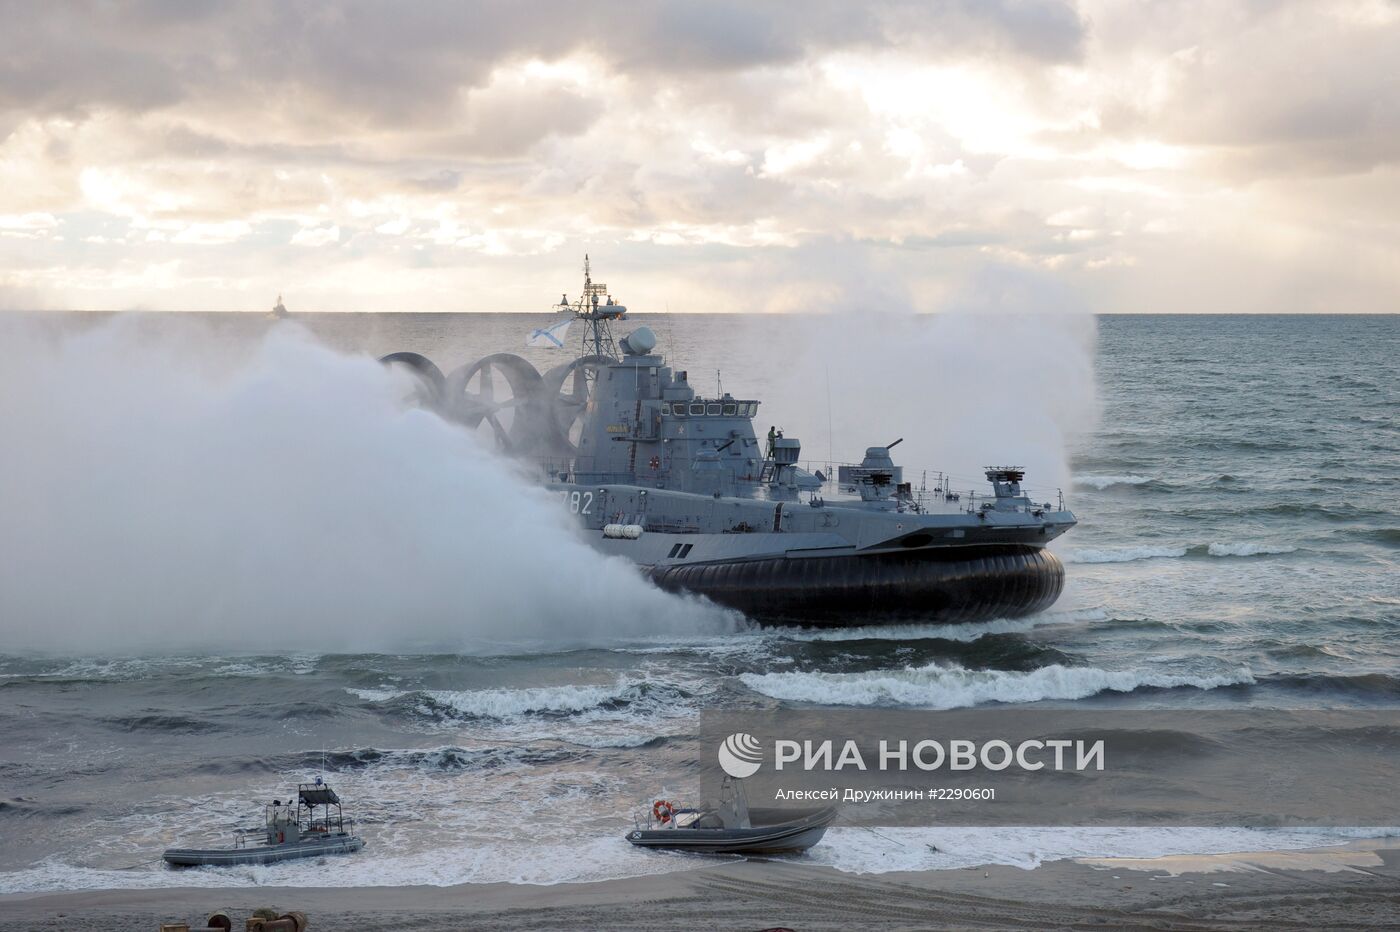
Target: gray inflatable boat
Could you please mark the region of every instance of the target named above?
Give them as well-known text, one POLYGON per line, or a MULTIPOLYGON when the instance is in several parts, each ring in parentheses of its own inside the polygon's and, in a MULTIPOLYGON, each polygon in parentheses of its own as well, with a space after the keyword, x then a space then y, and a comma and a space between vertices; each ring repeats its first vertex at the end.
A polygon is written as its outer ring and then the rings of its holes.
POLYGON ((170 848, 163 853, 163 861, 176 867, 254 865, 319 856, 352 853, 364 847, 364 840, 347 832, 341 801, 337 794, 318 777, 314 783, 299 784, 296 800, 275 800, 265 808, 265 828, 254 832, 239 830, 234 846, 229 848, 170 848), (262 844, 248 844, 249 834, 264 834, 262 844))
POLYGON ((722 854, 772 854, 803 851, 818 843, 837 814, 835 807, 801 809, 750 808, 740 781, 727 777, 722 785, 720 803, 708 808, 677 808, 668 800, 655 800, 646 823, 638 825, 625 836, 628 842, 638 847, 722 854))

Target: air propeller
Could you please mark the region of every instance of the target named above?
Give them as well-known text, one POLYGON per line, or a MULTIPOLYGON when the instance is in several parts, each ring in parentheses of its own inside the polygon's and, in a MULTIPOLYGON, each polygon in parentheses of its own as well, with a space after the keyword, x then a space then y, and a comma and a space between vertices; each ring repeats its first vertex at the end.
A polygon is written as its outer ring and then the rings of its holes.
POLYGON ((586 356, 550 369, 542 375, 528 360, 511 353, 492 354, 453 370, 447 377, 435 363, 418 353, 400 352, 380 358, 388 366, 406 369, 414 378, 415 390, 405 401, 435 412, 445 418, 486 435, 487 441, 499 451, 517 455, 566 458, 577 453, 578 435, 593 383, 600 369, 616 360, 608 356, 586 356))

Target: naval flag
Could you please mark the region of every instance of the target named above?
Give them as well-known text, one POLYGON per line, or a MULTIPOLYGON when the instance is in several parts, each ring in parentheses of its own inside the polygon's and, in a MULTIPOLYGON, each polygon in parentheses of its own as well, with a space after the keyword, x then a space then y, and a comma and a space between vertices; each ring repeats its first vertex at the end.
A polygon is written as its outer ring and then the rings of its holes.
POLYGON ((563 348, 564 344, 564 338, 573 318, 566 318, 546 327, 534 329, 529 335, 526 340, 527 347, 563 348))

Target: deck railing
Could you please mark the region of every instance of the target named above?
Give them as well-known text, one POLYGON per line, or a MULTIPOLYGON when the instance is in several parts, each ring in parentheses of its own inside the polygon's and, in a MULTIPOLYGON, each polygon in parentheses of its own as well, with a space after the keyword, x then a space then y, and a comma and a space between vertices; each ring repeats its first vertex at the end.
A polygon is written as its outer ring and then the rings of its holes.
MULTIPOLYGON (((904 466, 903 473, 909 488, 902 499, 920 511, 957 509, 972 514, 997 501, 994 494, 971 486, 963 487, 962 482, 978 482, 970 477, 953 477, 942 470, 904 466)), ((577 483, 579 476, 585 476, 591 484, 633 484, 638 478, 630 473, 596 472, 594 457, 577 457, 570 459, 539 459, 529 461, 548 482, 577 483)), ((810 475, 822 475, 821 497, 859 496, 858 486, 838 483, 839 467, 860 467, 859 463, 808 460, 796 464, 810 475)), ((1032 502, 1031 510, 1064 511, 1064 493, 1060 487, 1022 487, 1022 494, 1032 502)), ((761 487, 760 479, 735 472, 732 477, 737 484, 752 482, 756 494, 761 487)), ((660 472, 656 477, 664 481, 668 473, 660 472)))

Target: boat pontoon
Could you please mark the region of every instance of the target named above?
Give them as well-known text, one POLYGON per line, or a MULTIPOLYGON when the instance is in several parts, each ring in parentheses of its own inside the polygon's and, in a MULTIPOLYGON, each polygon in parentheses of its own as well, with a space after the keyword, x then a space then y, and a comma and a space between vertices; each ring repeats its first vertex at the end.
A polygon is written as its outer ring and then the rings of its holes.
POLYGON ((836 814, 835 807, 799 809, 749 808, 740 780, 727 777, 722 784, 719 804, 709 808, 677 808, 670 800, 660 799, 654 801, 644 824, 640 823, 625 837, 633 846, 710 853, 771 854, 806 850, 820 841, 836 814))

